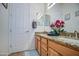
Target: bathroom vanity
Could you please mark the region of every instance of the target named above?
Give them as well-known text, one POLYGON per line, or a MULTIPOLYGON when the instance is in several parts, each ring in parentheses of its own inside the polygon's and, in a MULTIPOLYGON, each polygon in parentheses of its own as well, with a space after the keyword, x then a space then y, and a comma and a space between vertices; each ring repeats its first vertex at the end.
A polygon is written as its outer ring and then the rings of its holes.
POLYGON ((39 54, 39 55, 44 56, 78 56, 79 54, 79 40, 76 40, 71 38, 67 38, 63 36, 49 36, 46 34, 36 34, 35 37, 35 41, 36 49, 39 54))

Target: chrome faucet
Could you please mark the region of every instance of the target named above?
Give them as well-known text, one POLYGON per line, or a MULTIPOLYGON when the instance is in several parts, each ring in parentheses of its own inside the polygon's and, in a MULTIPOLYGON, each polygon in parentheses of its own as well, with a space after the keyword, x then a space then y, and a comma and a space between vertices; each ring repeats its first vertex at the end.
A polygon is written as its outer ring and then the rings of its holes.
POLYGON ((77 31, 74 31, 75 36, 76 40, 78 38, 77 31))
POLYGON ((70 37, 72 37, 70 33, 69 36, 70 37))

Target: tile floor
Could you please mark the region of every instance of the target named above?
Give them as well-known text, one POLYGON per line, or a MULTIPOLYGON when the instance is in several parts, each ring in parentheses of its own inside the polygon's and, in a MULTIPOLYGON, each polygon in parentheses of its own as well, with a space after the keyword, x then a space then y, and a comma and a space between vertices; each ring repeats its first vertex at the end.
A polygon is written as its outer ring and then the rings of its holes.
POLYGON ((36 50, 28 50, 30 51, 25 51, 13 53, 8 56, 39 56, 36 50))
POLYGON ((25 51, 24 54, 26 56, 39 56, 36 50, 32 50, 28 51, 25 51))

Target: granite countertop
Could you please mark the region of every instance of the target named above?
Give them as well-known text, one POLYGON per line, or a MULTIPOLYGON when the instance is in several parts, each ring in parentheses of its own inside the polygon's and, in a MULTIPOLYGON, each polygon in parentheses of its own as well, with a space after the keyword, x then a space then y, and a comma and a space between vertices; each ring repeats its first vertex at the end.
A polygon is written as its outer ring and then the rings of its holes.
POLYGON ((70 46, 74 48, 77 48, 75 49, 79 51, 79 39, 71 38, 63 36, 49 36, 46 34, 36 34, 36 35, 49 39, 59 43, 65 45, 70 46))

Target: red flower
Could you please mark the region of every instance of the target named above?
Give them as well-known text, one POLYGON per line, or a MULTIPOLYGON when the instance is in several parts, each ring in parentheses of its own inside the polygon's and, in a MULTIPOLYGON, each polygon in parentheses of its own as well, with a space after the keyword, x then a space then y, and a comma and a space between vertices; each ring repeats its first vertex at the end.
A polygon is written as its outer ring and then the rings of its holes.
POLYGON ((55 27, 55 25, 53 24, 51 24, 50 27, 55 27))
POLYGON ((64 27, 64 21, 62 20, 56 20, 54 25, 53 23, 49 26, 52 27, 58 27, 56 28, 64 27))
POLYGON ((64 24, 64 21, 61 20, 61 24, 64 24))
POLYGON ((56 23, 60 23, 60 20, 56 20, 56 23))
POLYGON ((64 21, 62 20, 56 20, 54 24, 53 22, 50 26, 50 27, 58 32, 60 32, 64 26, 64 21))
POLYGON ((58 29, 61 25, 61 24, 60 20, 56 20, 55 24, 58 29))

